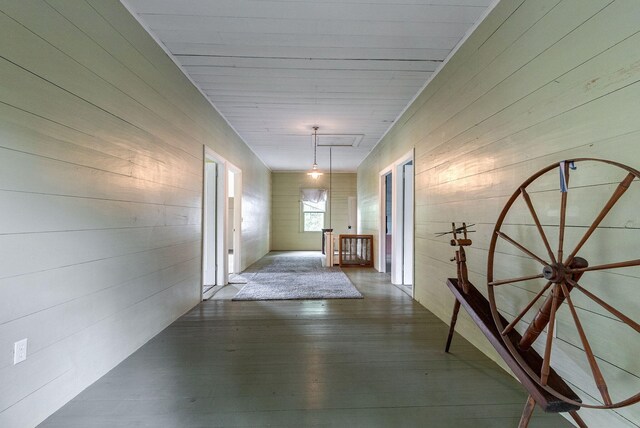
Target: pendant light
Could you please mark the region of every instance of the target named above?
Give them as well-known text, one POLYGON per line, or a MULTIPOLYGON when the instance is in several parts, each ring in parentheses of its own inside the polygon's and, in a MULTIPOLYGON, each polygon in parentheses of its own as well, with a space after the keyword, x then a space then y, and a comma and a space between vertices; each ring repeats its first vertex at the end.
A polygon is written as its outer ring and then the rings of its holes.
POLYGON ((318 179, 323 173, 319 171, 317 163, 317 132, 319 128, 318 126, 314 126, 313 128, 314 132, 313 137, 314 135, 314 160, 312 168, 308 173, 307 171, 307 175, 311 176, 314 179, 318 179))

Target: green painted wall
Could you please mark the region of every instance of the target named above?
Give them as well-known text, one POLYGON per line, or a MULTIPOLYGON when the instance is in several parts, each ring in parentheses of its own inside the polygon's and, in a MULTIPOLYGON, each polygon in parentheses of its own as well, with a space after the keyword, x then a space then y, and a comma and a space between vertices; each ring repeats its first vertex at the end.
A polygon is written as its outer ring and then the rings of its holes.
MULTIPOLYGON (((302 232, 300 224, 300 188, 320 188, 329 189, 329 175, 325 174, 316 180, 303 173, 276 172, 272 174, 272 208, 271 217, 272 239, 271 250, 321 250, 321 232, 302 232)), ((348 196, 356 197, 356 173, 334 173, 332 179, 332 192, 331 201, 333 205, 332 214, 332 224, 335 236, 348 232, 348 196)), ((330 227, 328 211, 325 216, 326 227, 330 227)), ((355 223, 352 229, 355 233, 355 223)))
MULTIPOLYGON (((450 228, 450 221, 477 223, 473 246, 467 252, 471 281, 486 293, 487 254, 492 230, 503 204, 526 178, 543 167, 567 158, 590 157, 613 159, 640 169, 640 26, 640 2, 629 0, 518 0, 502 0, 456 52, 358 169, 358 202, 361 215, 361 232, 377 235, 379 225, 378 172, 414 147, 416 156, 415 299, 448 323, 454 299, 444 284, 447 277, 455 276, 455 265, 448 260, 454 252, 445 238, 436 238, 433 233, 450 228)), ((583 296, 577 294, 574 300, 607 380, 630 395, 639 391, 640 378, 640 342, 636 333, 583 296), (619 380, 626 372, 636 376, 619 380)), ((639 183, 634 183, 620 209, 607 218, 585 251, 592 263, 637 258, 639 183)), ((568 244, 575 244, 624 175, 608 173, 605 169, 591 168, 571 181, 568 244)), ((630 269, 624 272, 592 274, 584 277, 601 296, 609 298, 633 318, 640 319, 639 269, 630 269)), ((562 346, 551 357, 561 372, 579 376, 579 387, 597 396, 586 361, 575 352, 581 346, 568 311, 564 307, 556 327, 562 346)), ((615 411, 580 411, 591 426, 635 426, 640 420, 640 405, 615 411)), ((554 172, 535 193, 534 201, 544 223, 557 216, 559 208, 558 176, 554 172)), ((525 205, 519 203, 514 216, 506 219, 516 236, 539 253, 545 254, 525 205)), ((506 245, 499 246, 502 274, 522 275, 530 266, 519 251, 506 245)), ((500 360, 471 320, 464 314, 456 327, 460 333, 494 359, 500 360)), ((509 297, 522 302, 532 298, 533 285, 525 284, 520 288, 513 287, 509 297)), ((547 226, 547 233, 557 242, 557 228, 547 226)))

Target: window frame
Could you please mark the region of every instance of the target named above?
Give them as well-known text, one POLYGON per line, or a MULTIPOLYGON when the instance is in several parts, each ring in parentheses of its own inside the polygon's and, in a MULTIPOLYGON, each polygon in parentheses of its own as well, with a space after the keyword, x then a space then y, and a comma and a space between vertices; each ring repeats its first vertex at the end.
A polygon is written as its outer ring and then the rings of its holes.
MULTIPOLYGON (((300 225, 299 229, 301 233, 321 233, 322 229, 326 228, 326 223, 327 219, 326 215, 328 202, 326 199, 324 202, 324 210, 305 210, 305 202, 301 198, 299 202, 300 220, 300 225), (306 214, 322 214, 322 226, 320 230, 306 230, 306 226, 305 221, 306 214)), ((326 190, 320 188, 316 190, 326 190)))

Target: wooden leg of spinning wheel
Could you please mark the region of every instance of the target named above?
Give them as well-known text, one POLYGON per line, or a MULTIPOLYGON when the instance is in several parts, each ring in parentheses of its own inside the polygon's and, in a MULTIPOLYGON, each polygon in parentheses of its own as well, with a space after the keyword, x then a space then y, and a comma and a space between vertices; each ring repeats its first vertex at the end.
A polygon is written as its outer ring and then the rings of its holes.
POLYGON ((453 312, 448 336, 445 349, 445 352, 448 353, 450 348, 451 343, 454 332, 455 326, 457 320, 458 314, 460 307, 460 302, 456 299, 455 303, 454 304, 453 312))
POLYGON ((569 412, 570 415, 576 423, 580 428, 588 428, 588 426, 586 424, 578 414, 577 411, 573 411, 569 412))
POLYGON ((530 396, 529 396, 526 403, 519 423, 518 428, 527 428, 530 420, 534 411, 536 403, 534 399, 530 396))

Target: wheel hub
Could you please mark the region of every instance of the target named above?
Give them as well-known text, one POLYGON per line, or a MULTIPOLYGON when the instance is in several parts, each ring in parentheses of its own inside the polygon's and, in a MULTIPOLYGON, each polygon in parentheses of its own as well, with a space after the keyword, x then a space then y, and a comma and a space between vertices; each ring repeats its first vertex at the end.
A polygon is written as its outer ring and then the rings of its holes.
MULTIPOLYGON (((567 269, 565 265, 561 263, 557 263, 544 266, 542 270, 542 274, 545 279, 554 283, 558 283, 562 282, 573 274, 567 271, 567 269)), ((588 262, 583 258, 579 257, 575 257, 571 263, 568 269, 577 269, 584 268, 588 267, 588 262)))
POLYGON ((543 267, 542 273, 544 278, 555 283, 559 282, 560 280, 564 278, 564 275, 560 275, 563 270, 564 272, 564 268, 561 264, 560 266, 556 265, 548 265, 543 267))

